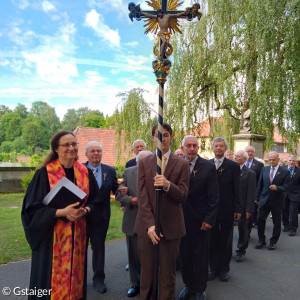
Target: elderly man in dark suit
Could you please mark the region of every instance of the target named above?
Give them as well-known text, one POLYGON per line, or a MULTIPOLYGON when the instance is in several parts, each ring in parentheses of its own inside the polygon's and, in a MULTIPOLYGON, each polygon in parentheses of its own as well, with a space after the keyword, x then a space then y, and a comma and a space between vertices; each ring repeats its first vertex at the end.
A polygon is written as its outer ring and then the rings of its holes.
POLYGON ((239 220, 241 215, 240 192, 240 166, 235 162, 227 159, 224 155, 228 147, 227 141, 221 137, 216 137, 212 143, 212 149, 216 157, 210 161, 215 165, 217 170, 219 190, 220 200, 217 218, 215 226, 211 229, 210 242, 210 254, 209 265, 210 269, 208 279, 213 280, 220 274, 220 281, 227 282, 229 279, 230 262, 232 255, 233 233, 233 227, 234 219, 239 220))
MULTIPOLYGON (((289 195, 291 193, 287 192, 289 193, 285 193, 284 207, 283 208, 282 215, 282 219, 283 231, 286 232, 290 231, 289 216, 290 201, 291 202, 289 195)), ((286 168, 290 173, 290 179, 292 179, 294 174, 294 172, 296 169, 296 156, 294 155, 289 155, 287 159, 287 163, 289 163, 285 166, 282 167, 286 168)), ((294 230, 291 231, 294 232, 294 230)))
MULTIPOLYGON (((128 254, 129 268, 130 278, 132 286, 128 291, 127 294, 128 297, 132 297, 136 296, 139 292, 140 284, 140 262, 138 257, 137 242, 137 236, 134 232, 134 226, 138 210, 137 199, 137 166, 125 168, 122 181, 119 188, 116 193, 116 200, 120 202, 122 207, 125 207, 124 212, 122 224, 122 230, 126 235, 126 241, 128 254)), ((136 158, 137 165, 139 160, 153 153, 149 151, 140 151, 136 158)))
POLYGON ((92 262, 94 275, 93 276, 93 285, 97 292, 102 293, 106 293, 106 286, 104 282, 105 276, 104 270, 105 258, 105 241, 109 225, 110 215, 110 196, 111 192, 115 193, 119 186, 116 175, 115 169, 107 165, 101 163, 103 147, 98 141, 92 141, 87 144, 85 150, 86 156, 89 160, 83 164, 93 171, 95 177, 99 188, 101 196, 104 202, 104 218, 100 217, 100 212, 95 211, 91 217, 95 219, 96 226, 87 228, 88 238, 90 239, 93 252, 92 262))
POLYGON ((289 211, 286 215, 288 222, 289 236, 295 236, 298 226, 298 213, 300 206, 300 168, 296 167, 296 161, 297 159, 295 155, 289 155, 288 160, 287 158, 288 164, 287 168, 290 174, 290 187, 287 193, 285 201, 285 205, 288 203, 288 204, 285 208, 285 210, 289 209, 289 211))
MULTIPOLYGON (((182 209, 182 205, 186 200, 188 194, 189 176, 189 165, 187 161, 171 153, 170 148, 172 137, 172 130, 169 124, 163 122, 162 145, 162 175, 156 175, 157 161, 156 154, 152 154, 139 161, 138 168, 138 204, 139 208, 134 229, 138 236, 138 249, 141 266, 141 275, 140 296, 141 300, 149 300, 153 298, 153 279, 154 253, 155 245, 159 243, 159 257, 160 265, 159 288, 159 300, 175 299, 176 260, 178 255, 180 238, 186 234, 182 209), (155 231, 156 203, 156 187, 163 187, 163 192, 161 202, 161 211, 160 215, 161 225, 161 234, 157 235, 155 231)), ((159 143, 157 124, 152 128, 152 138, 156 145, 159 143)))
POLYGON ((179 296, 179 300, 187 300, 193 296, 197 300, 203 300, 207 299, 205 291, 207 286, 208 272, 209 246, 209 235, 210 229, 214 226, 217 214, 219 201, 219 194, 217 173, 214 165, 210 162, 197 155, 199 148, 198 140, 195 136, 189 135, 182 140, 182 149, 186 159, 190 164, 190 173, 189 192, 187 202, 183 204, 183 208, 186 230, 186 235, 181 239, 180 246, 180 253, 182 265, 181 270, 183 281, 185 285, 179 296))
POLYGON ((255 247, 256 249, 260 249, 266 245, 265 228, 266 220, 270 212, 272 213, 273 229, 272 237, 270 239, 270 243, 268 247, 269 250, 276 250, 276 244, 279 238, 281 230, 281 215, 284 203, 284 193, 288 191, 290 178, 289 171, 285 168, 278 165, 279 161, 279 157, 278 153, 273 151, 268 153, 269 166, 263 168, 257 185, 256 194, 256 200, 259 206, 258 213, 258 236, 259 240, 255 247))
MULTIPOLYGON (((255 149, 254 147, 250 145, 245 148, 245 152, 246 151, 248 155, 248 159, 245 165, 246 165, 247 168, 249 168, 255 172, 256 176, 256 182, 258 182, 261 171, 264 166, 263 163, 259 162, 258 160, 254 158, 255 156, 255 149)), ((257 213, 258 207, 256 203, 254 207, 254 212, 251 216, 248 223, 248 229, 250 235, 251 231, 252 227, 257 225, 257 213)))
POLYGON ((236 253, 236 261, 241 262, 244 260, 249 241, 248 222, 254 210, 255 200, 256 178, 255 172, 248 168, 247 168, 245 164, 248 159, 248 155, 246 151, 242 150, 238 150, 235 155, 235 160, 240 166, 241 171, 240 176, 241 203, 241 218, 238 222, 238 229, 239 235, 236 253))
MULTIPOLYGON (((141 139, 138 139, 134 141, 132 145, 132 148, 135 155, 138 155, 139 152, 142 151, 146 150, 146 145, 145 141, 141 139)), ((126 162, 125 167, 126 168, 133 167, 131 166, 136 166, 136 158, 134 158, 126 162)))

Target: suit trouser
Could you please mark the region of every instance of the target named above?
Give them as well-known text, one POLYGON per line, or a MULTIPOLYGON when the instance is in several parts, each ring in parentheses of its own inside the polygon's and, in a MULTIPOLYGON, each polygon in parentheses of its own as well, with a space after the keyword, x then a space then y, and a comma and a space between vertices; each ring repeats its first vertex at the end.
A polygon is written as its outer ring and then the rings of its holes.
POLYGON ((259 206, 255 203, 254 207, 254 211, 253 213, 248 220, 249 220, 248 223, 248 231, 250 237, 250 235, 252 230, 253 224, 257 225, 258 208, 258 207, 259 206))
POLYGON ((131 282, 132 286, 140 286, 140 281, 141 267, 138 255, 137 239, 137 235, 135 234, 131 236, 126 235, 126 241, 128 253, 129 270, 131 282))
MULTIPOLYGON (((159 260, 160 264, 159 283, 159 300, 175 300, 175 291, 176 269, 176 260, 178 255, 180 239, 168 240, 161 238, 159 245, 159 260)), ((154 247, 150 238, 145 238, 141 236, 138 236, 138 248, 139 256, 141 264, 141 273, 140 296, 140 300, 150 300, 154 299, 153 291, 153 287, 154 259, 154 247)))
POLYGON ((210 231, 201 231, 201 232, 189 233, 181 239, 180 244, 180 253, 182 265, 181 270, 183 281, 190 291, 194 293, 197 292, 201 293, 205 291, 207 286, 208 274, 209 243, 210 231))
POLYGON ((236 249, 237 254, 242 254, 243 256, 246 252, 247 247, 248 248, 249 241, 249 237, 248 224, 250 219, 242 218, 238 221, 238 228, 239 236, 237 246, 237 251, 236 249))
POLYGON ((259 208, 258 215, 258 233, 259 241, 263 241, 264 242, 266 238, 265 235, 265 230, 266 220, 270 212, 272 213, 273 228, 272 237, 270 238, 270 242, 276 244, 279 238, 281 231, 281 220, 282 206, 281 206, 277 204, 270 205, 269 200, 264 206, 260 206, 259 208))
POLYGON ((290 201, 288 197, 289 196, 287 196, 284 201, 284 206, 282 212, 282 224, 284 227, 285 228, 289 228, 289 213, 290 201))
POLYGON ((210 235, 210 247, 209 266, 211 271, 216 272, 225 273, 229 272, 230 268, 230 262, 232 255, 233 231, 233 221, 225 222, 219 222, 217 221, 215 225, 211 230, 210 235))
POLYGON ((91 242, 92 254, 92 265, 94 274, 93 277, 93 281, 96 282, 104 282, 105 276, 104 270, 105 260, 105 241, 107 233, 108 226, 105 224, 105 225, 89 228, 88 233, 89 231, 89 237, 91 242))
POLYGON ((290 206, 289 209, 290 209, 289 214, 289 229, 293 231, 297 231, 298 225, 298 214, 300 206, 300 202, 296 202, 292 201, 294 202, 290 202, 290 206))

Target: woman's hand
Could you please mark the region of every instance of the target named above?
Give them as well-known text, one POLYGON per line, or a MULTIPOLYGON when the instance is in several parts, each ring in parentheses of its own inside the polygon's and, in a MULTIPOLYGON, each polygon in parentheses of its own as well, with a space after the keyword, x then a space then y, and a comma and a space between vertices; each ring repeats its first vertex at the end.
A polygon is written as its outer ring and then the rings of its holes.
POLYGON ((79 208, 74 208, 77 207, 80 203, 78 202, 74 204, 71 204, 62 209, 57 209, 55 215, 56 218, 62 217, 66 217, 68 215, 72 214, 76 214, 78 212, 79 208))

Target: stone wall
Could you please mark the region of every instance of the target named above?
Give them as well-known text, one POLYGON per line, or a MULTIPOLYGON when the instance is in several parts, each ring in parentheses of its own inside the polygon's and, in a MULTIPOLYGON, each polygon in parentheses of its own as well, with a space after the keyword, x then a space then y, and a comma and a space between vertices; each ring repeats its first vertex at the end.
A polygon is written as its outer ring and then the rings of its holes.
POLYGON ((0 193, 2 193, 23 192, 23 189, 20 182, 23 177, 31 171, 29 170, 35 170, 35 168, 33 167, 0 167, 0 193))

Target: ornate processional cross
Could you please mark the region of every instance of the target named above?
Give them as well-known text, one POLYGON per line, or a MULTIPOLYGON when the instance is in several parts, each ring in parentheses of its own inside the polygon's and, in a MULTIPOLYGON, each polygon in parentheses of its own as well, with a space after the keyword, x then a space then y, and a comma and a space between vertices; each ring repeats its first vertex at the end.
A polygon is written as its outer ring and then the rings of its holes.
POLYGON ((192 7, 188 7, 184 10, 175 10, 184 2, 178 2, 181 0, 150 0, 145 2, 155 10, 141 10, 140 5, 136 5, 132 1, 128 6, 129 12, 129 17, 133 22, 133 17, 137 20, 145 19, 145 23, 144 27, 146 27, 145 33, 151 32, 157 35, 157 41, 153 48, 153 52, 157 59, 152 64, 155 74, 158 79, 166 78, 170 71, 171 63, 167 58, 173 53, 173 48, 169 41, 172 34, 176 32, 182 33, 179 27, 178 19, 181 18, 186 19, 190 21, 194 18, 200 19, 202 15, 199 11, 200 7, 200 3, 194 3, 192 7))
MULTIPOLYGON (((134 17, 137 20, 145 19, 145 23, 144 27, 146 27, 145 33, 152 32, 157 36, 157 41, 152 49, 156 59, 151 63, 159 86, 158 128, 157 161, 157 174, 161 176, 162 156, 162 144, 163 122, 164 85, 167 80, 166 78, 170 72, 171 62, 168 58, 173 53, 173 48, 169 41, 172 34, 176 32, 182 33, 179 28, 178 18, 183 18, 190 21, 194 18, 200 19, 202 15, 199 11, 200 7, 199 3, 192 4, 192 7, 188 7, 183 11, 175 10, 184 2, 178 2, 181 0, 149 0, 145 2, 155 10, 145 11, 141 10, 140 6, 132 2, 128 4, 129 16, 132 22, 134 17)), ((159 243, 155 246, 154 261, 153 294, 155 300, 158 300, 159 284, 159 243)), ((162 187, 156 189, 156 201, 155 224, 155 231, 158 236, 160 235, 160 206, 162 195, 162 187)))

